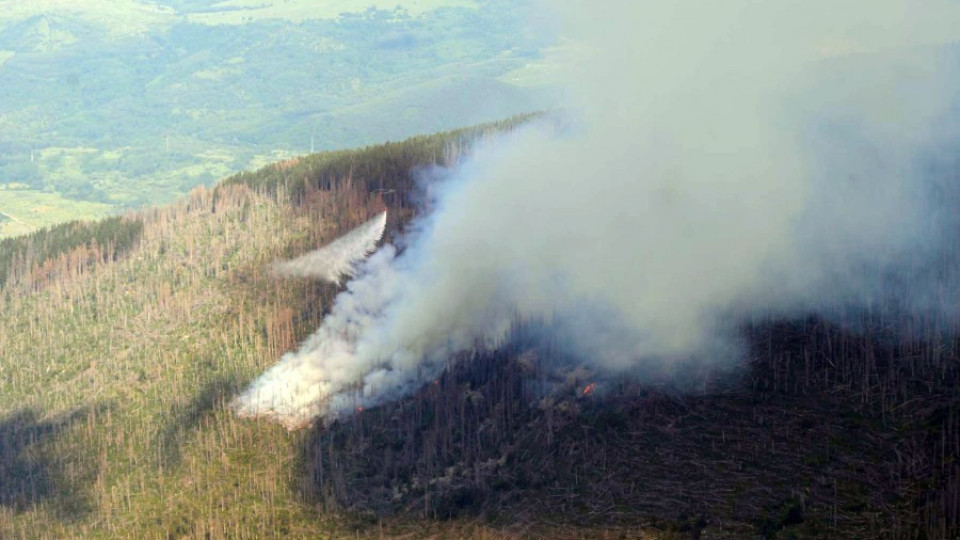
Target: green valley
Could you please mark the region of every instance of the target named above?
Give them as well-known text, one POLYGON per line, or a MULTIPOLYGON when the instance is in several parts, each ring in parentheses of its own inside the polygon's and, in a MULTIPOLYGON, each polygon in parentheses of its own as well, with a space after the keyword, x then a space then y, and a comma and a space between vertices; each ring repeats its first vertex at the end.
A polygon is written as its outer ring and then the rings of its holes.
POLYGON ((0 236, 14 235, 65 220, 108 215, 147 204, 166 203, 232 173, 314 151, 351 147, 491 120, 543 107, 550 84, 516 85, 502 75, 539 61, 545 42, 520 28, 524 5, 501 1, 425 0, 394 2, 144 2, 128 0, 88 0, 65 2, 0 2, 0 210, 20 221, 0 223, 0 236))

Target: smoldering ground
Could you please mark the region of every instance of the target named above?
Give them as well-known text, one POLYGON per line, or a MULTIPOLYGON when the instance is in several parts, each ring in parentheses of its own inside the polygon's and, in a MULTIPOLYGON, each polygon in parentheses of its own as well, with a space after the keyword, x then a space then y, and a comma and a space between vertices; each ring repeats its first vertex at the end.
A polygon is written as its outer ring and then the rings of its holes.
POLYGON ((318 332, 281 361, 311 385, 305 400, 299 384, 255 382, 259 406, 242 396, 237 408, 253 415, 263 411, 294 426, 317 414, 326 418, 403 396, 436 377, 454 352, 502 342, 516 317, 556 320, 570 346, 597 369, 660 372, 683 362, 735 362, 739 355, 733 335, 741 320, 819 313, 831 318, 884 303, 910 313, 952 318, 960 295, 956 273, 956 167, 958 63, 960 4, 946 0, 855 0, 690 2, 609 0, 601 3, 553 2, 564 35, 578 43, 563 78, 568 94, 562 130, 551 124, 532 125, 479 147, 432 190, 430 211, 420 217, 400 255, 389 245, 361 265, 318 332), (343 351, 320 358, 315 353, 338 324, 351 328, 343 351))

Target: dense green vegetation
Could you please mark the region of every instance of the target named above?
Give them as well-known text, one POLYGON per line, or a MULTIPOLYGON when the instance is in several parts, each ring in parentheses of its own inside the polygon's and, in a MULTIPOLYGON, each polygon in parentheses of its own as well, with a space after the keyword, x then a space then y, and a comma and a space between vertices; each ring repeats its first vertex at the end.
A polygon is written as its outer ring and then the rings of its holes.
MULTIPOLYGON (((142 231, 143 225, 142 220, 135 218, 112 217, 94 222, 77 221, 64 223, 48 228, 41 229, 30 235, 0 240, 0 288, 6 282, 10 273, 30 274, 33 268, 43 267, 46 263, 81 247, 88 248, 93 259, 105 262, 118 259, 134 245, 142 231)), ((89 264, 94 260, 84 261, 89 264)))
MULTIPOLYGON (((167 6, 178 11, 139 13, 145 33, 110 27, 116 22, 96 14, 93 0, 89 18, 50 10, 24 13, 23 18, 0 18, 0 186, 44 194, 45 202, 64 221, 90 214, 73 215, 69 201, 103 202, 97 213, 172 200, 198 185, 211 185, 217 178, 308 152, 358 146, 497 119, 537 108, 538 90, 505 83, 500 76, 538 60, 543 43, 519 26, 524 5, 496 0, 472 3, 441 0, 425 3, 430 9, 410 12, 402 1, 394 8, 291 19, 254 17, 258 9, 168 1, 167 6), (243 24, 218 24, 216 14, 246 13, 243 24)), ((28 208, 7 208, 0 190, 0 208, 37 227, 28 208)), ((278 7, 310 14, 309 2, 277 3, 278 7)))

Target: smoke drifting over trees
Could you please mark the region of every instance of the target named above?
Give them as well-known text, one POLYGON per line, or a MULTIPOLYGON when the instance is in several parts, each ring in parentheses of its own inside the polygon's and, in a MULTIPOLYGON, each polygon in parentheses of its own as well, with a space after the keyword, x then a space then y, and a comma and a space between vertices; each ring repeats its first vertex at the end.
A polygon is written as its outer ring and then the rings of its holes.
MULTIPOLYGON (((370 301, 384 296, 381 291, 366 291, 353 282, 348 291, 338 296, 333 313, 325 319, 322 327, 296 352, 285 355, 280 362, 264 374, 242 395, 235 400, 234 407, 241 416, 265 416, 277 419, 292 428, 300 426, 322 411, 319 401, 334 392, 342 390, 345 380, 349 382, 350 376, 340 372, 348 368, 358 337, 368 329, 370 313, 381 310, 383 306, 370 301), (359 295, 365 300, 360 304, 352 300, 359 295)), ((383 234, 386 225, 387 211, 322 248, 290 261, 274 264, 274 271, 277 276, 292 277, 297 276, 317 278, 337 284, 343 276, 352 275, 356 264, 373 250, 383 234)))
MULTIPOLYGON (((538 124, 484 145, 429 187, 429 209, 412 227, 399 254, 389 244, 364 264, 304 350, 337 349, 298 363, 303 374, 324 382, 309 389, 310 400, 287 396, 302 407, 274 415, 293 426, 316 414, 328 417, 402 396, 438 375, 453 352, 502 341, 517 316, 548 319, 595 368, 660 372, 680 361, 732 361, 738 357, 736 327, 747 318, 815 312, 843 323, 842 313, 885 303, 916 314, 953 317, 960 284, 948 262, 956 253, 957 166, 946 151, 957 139, 956 89, 960 5, 944 0, 825 1, 637 2, 614 0, 597 5, 565 1, 558 9, 564 33, 580 43, 566 77, 570 97, 563 127, 538 124)), ((272 386, 274 392, 300 392, 296 388, 272 386)))
POLYGON ((277 277, 312 277, 332 283, 339 284, 344 277, 353 275, 357 263, 374 251, 383 234, 386 225, 387 213, 383 212, 379 216, 332 242, 324 247, 292 260, 275 263, 273 269, 277 277))

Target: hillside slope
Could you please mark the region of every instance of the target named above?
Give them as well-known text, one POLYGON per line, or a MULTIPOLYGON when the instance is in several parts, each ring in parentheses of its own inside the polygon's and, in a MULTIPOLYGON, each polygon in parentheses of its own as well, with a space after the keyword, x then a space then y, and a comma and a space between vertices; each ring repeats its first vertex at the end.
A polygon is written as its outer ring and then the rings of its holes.
POLYGON ((538 321, 517 321, 512 339, 501 349, 453 357, 445 374, 413 396, 333 424, 291 433, 272 423, 238 419, 225 405, 246 384, 316 329, 338 288, 305 280, 276 280, 266 275, 271 261, 308 252, 389 206, 388 239, 411 218, 417 169, 452 162, 480 138, 514 128, 529 116, 504 122, 359 149, 306 156, 227 178, 215 189, 198 188, 179 203, 96 223, 66 224, 0 246, 0 538, 361 538, 669 538, 956 537, 960 521, 960 340, 954 323, 936 320, 899 320, 911 333, 894 340, 886 329, 897 312, 887 305, 862 314, 858 332, 819 319, 751 322, 741 329, 751 360, 735 373, 698 372, 696 389, 680 392, 670 384, 600 378, 570 358, 561 358, 554 344, 530 338, 538 321))
MULTIPOLYGON (((97 242, 99 226, 69 225, 0 246, 8 277, 0 290, 0 537, 7 538, 234 538, 355 536, 349 523, 305 506, 298 488, 298 446, 306 433, 290 433, 274 424, 237 419, 224 405, 240 388, 316 327, 336 288, 301 280, 278 281, 268 276, 269 262, 319 245, 384 208, 384 198, 364 187, 362 179, 356 177, 307 191, 292 189, 300 198, 294 201, 281 182, 255 188, 236 182, 214 189, 198 188, 176 205, 125 215, 112 225, 134 235, 121 247, 111 240, 97 242)), ((366 163, 378 150, 403 149, 395 164, 407 177, 413 156, 424 164, 440 161, 469 135, 462 131, 339 155, 343 160, 366 163)), ((278 165, 248 176, 252 183, 280 172, 301 179, 309 162, 328 159, 322 155, 278 165)), ((506 128, 510 123, 472 131, 474 138, 491 129, 506 128)), ((410 181, 389 176, 387 182, 410 181)))

